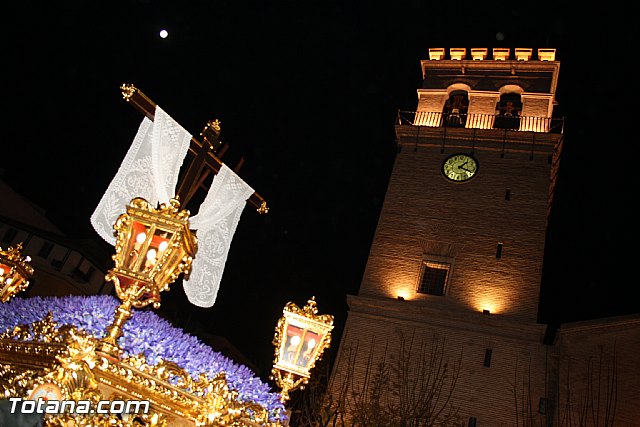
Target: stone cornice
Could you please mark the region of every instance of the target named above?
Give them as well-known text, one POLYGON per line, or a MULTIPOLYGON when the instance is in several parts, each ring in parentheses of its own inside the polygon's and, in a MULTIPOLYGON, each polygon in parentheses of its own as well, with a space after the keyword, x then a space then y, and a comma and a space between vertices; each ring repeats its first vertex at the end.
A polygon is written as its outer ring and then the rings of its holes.
POLYGON ((416 301, 399 301, 392 299, 348 295, 347 300, 350 310, 349 315, 373 318, 420 326, 428 325, 433 327, 467 331, 484 335, 495 336, 515 340, 542 343, 546 325, 534 323, 525 323, 495 315, 487 315, 477 312, 465 312, 448 309, 444 310, 426 306, 416 301))

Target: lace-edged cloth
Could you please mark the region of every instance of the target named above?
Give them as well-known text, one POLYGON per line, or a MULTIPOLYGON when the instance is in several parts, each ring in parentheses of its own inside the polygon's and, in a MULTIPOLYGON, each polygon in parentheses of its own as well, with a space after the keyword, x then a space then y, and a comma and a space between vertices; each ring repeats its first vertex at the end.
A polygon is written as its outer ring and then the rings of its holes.
MULTIPOLYGON (((191 135, 160 108, 156 107, 154 122, 144 117, 133 142, 116 174, 91 217, 91 224, 103 239, 114 246, 116 240, 112 226, 133 197, 143 197, 153 205, 167 203, 174 194, 180 168, 188 151, 191 135)), ((190 302, 198 307, 211 307, 215 302, 231 242, 246 202, 254 190, 224 164, 214 178, 210 189, 197 214, 190 219, 190 226, 197 231, 198 251, 194 259, 189 279, 184 281, 184 290, 190 302)))
POLYGON ((193 304, 200 307, 211 307, 215 302, 227 257, 233 236, 247 200, 254 190, 224 164, 214 178, 210 189, 197 214, 190 219, 191 228, 197 230, 198 246, 198 252, 193 261, 191 274, 188 280, 184 280, 184 289, 188 299, 193 304))
POLYGON ((157 105, 153 122, 145 117, 140 126, 132 144, 116 174, 91 217, 90 221, 97 233, 107 242, 114 245, 116 240, 114 235, 113 226, 133 197, 142 197, 152 204, 167 203, 175 193, 179 171, 187 152, 191 138, 190 134, 157 105))

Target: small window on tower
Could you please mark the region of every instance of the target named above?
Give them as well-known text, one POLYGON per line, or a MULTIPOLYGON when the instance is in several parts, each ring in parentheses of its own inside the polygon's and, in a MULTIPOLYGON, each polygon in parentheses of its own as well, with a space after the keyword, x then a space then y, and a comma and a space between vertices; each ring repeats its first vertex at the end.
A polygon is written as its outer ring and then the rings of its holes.
POLYGON ((423 293, 440 296, 444 295, 451 264, 447 263, 428 261, 423 261, 422 265, 421 278, 418 292, 423 293))
POLYGON ((10 245, 13 241, 17 234, 17 230, 13 228, 9 227, 5 232, 2 237, 2 243, 4 243, 10 245))
POLYGON ((48 242, 44 242, 37 255, 43 258, 48 258, 51 253, 54 246, 52 243, 48 242))
POLYGON ((490 367, 491 365, 492 353, 492 349, 489 349, 489 348, 485 350, 485 354, 483 366, 486 367, 490 367))
POLYGON ((547 414, 548 402, 548 398, 544 397, 540 397, 539 404, 539 413, 543 415, 545 415, 547 414))

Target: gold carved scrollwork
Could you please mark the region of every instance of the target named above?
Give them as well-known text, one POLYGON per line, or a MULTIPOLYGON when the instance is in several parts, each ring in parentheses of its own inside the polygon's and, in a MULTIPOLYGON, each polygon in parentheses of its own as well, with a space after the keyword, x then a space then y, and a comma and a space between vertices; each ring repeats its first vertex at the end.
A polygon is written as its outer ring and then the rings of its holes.
POLYGON ((133 307, 142 308, 152 303, 155 309, 160 307, 160 293, 169 289, 169 285, 174 282, 182 273, 188 279, 194 255, 197 251, 197 237, 188 231, 189 210, 180 210, 180 204, 177 199, 171 199, 169 203, 163 203, 157 210, 142 198, 133 198, 127 208, 127 212, 119 216, 114 225, 114 230, 117 236, 113 258, 116 266, 106 276, 106 281, 113 281, 119 298, 123 301, 130 301, 133 307), (134 272, 128 267, 129 254, 124 253, 128 245, 132 223, 134 220, 153 225, 153 229, 166 227, 176 234, 166 251, 166 255, 155 264, 152 272, 146 273, 134 272), (124 286, 119 279, 120 274, 129 275, 135 285, 130 287, 136 289, 127 293, 128 286, 124 286), (169 274, 166 278, 159 273, 170 261, 176 264, 170 266, 169 274), (169 254, 173 252, 177 252, 182 247, 185 255, 175 260, 169 254), (163 277, 162 282, 156 282, 155 277, 163 277))
POLYGON ((269 208, 267 205, 266 201, 262 201, 260 205, 257 209, 257 212, 260 214, 266 214, 269 212, 269 208))
POLYGON ((124 100, 128 102, 136 91, 137 91, 137 88, 132 84, 122 84, 120 87, 123 97, 124 100))
POLYGON ((279 320, 276 327, 273 342, 275 349, 274 364, 270 378, 281 388, 281 400, 284 404, 289 398, 289 392, 298 388, 303 389, 308 382, 310 375, 310 370, 314 368, 316 363, 321 357, 324 350, 330 346, 331 338, 330 332, 333 328, 333 316, 328 314, 318 315, 317 304, 313 296, 302 309, 292 302, 287 303, 283 310, 283 315, 279 320), (305 350, 302 349, 302 345, 306 345, 305 350))
POLYGON ((20 292, 25 290, 28 287, 29 281, 34 272, 33 268, 30 264, 31 258, 22 254, 23 246, 21 242, 14 246, 4 250, 0 247, 0 302, 6 302, 20 292))
POLYGON ((332 325, 334 317, 330 314, 318 315, 317 303, 314 297, 308 300, 306 305, 302 308, 298 307, 294 302, 288 302, 285 306, 284 311, 286 311, 306 317, 314 321, 319 322, 325 324, 332 325))
POLYGON ((0 335, 0 339, 12 339, 16 341, 35 341, 48 343, 53 342, 64 342, 64 338, 66 329, 62 331, 56 331, 56 325, 52 318, 52 314, 48 313, 42 320, 35 322, 30 325, 21 325, 14 327, 11 331, 0 335))
POLYGON ((68 325, 57 326, 49 313, 45 318, 30 325, 18 326, 0 336, 0 359, 10 361, 0 365, 0 392, 5 398, 12 397, 26 398, 40 385, 53 384, 60 389, 63 400, 90 401, 93 410, 101 399, 146 400, 150 401, 150 408, 147 414, 67 414, 45 415, 45 426, 67 427, 71 426, 84 427, 169 427, 179 420, 179 425, 240 427, 260 425, 266 427, 281 427, 280 421, 270 421, 268 411, 257 403, 240 401, 235 390, 230 389, 224 372, 212 378, 203 373, 194 378, 173 361, 161 361, 154 365, 149 364, 144 355, 133 355, 121 359, 112 357, 97 350, 98 339, 85 332, 68 325), (22 360, 22 365, 13 360, 22 360))

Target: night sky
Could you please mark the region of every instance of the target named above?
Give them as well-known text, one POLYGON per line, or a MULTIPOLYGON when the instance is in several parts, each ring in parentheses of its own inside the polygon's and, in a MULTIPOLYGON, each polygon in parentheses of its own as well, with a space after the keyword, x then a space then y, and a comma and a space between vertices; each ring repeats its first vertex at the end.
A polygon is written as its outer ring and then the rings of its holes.
POLYGON ((42 208, 68 236, 100 241, 88 220, 115 173, 135 135, 143 116, 122 100, 119 84, 132 82, 195 136, 211 118, 222 120, 222 140, 230 146, 223 160, 232 168, 242 155, 247 160, 239 174, 267 200, 271 213, 262 217, 247 207, 238 225, 216 304, 208 310, 189 305, 179 284, 163 295, 163 313, 184 329, 224 335, 265 373, 271 361, 273 328, 287 300, 302 305, 315 294, 321 312, 336 316, 336 343, 347 316, 346 294, 357 294, 396 152, 394 122, 398 109, 415 110, 421 75, 419 61, 427 58, 429 47, 553 47, 561 63, 556 112, 566 117, 565 144, 556 200, 550 220, 542 288, 540 321, 558 323, 601 316, 637 313, 635 259, 633 203, 638 196, 635 178, 638 163, 630 152, 639 141, 632 131, 637 33, 628 13, 609 2, 608 9, 575 11, 557 2, 537 2, 529 7, 507 2, 478 2, 473 6, 447 2, 396 1, 388 2, 305 1, 270 2, 210 1, 176 2, 144 0, 120 3, 70 0, 54 2, 21 1, 4 6, 2 57, 4 61, 2 157, 3 180, 42 208), (161 28, 169 32, 167 39, 159 38, 161 28))

